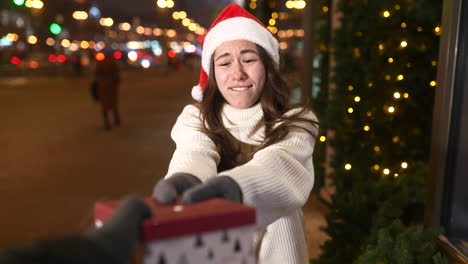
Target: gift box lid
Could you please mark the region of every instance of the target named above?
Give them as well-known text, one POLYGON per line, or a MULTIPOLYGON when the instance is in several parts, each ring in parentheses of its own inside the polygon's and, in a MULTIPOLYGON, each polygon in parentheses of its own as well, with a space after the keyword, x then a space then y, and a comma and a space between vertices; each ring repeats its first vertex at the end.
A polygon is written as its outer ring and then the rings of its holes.
MULTIPOLYGON (((201 202, 192 204, 182 204, 178 203, 170 205, 159 204, 154 198, 147 198, 143 200, 149 205, 152 210, 152 217, 144 220, 142 224, 142 239, 146 242, 199 233, 230 228, 238 227, 246 225, 255 224, 255 208, 234 202, 216 198, 201 202)), ((95 219, 104 222, 111 216, 120 203, 119 201, 104 201, 95 203, 94 210, 95 219)))

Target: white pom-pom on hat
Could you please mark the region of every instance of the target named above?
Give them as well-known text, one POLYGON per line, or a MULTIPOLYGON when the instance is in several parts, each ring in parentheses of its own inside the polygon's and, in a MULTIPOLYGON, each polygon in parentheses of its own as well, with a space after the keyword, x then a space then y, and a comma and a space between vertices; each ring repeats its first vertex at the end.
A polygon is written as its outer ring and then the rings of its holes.
POLYGON ((191 92, 192 98, 198 102, 201 102, 203 98, 203 91, 200 85, 196 85, 192 87, 192 91, 191 92))

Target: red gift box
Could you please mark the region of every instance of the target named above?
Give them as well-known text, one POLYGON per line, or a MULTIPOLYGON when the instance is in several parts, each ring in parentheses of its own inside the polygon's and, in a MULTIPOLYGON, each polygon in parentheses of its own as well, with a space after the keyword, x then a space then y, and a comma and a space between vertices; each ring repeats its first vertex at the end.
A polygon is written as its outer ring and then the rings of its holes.
MULTIPOLYGON (((217 230, 221 230, 231 228, 255 224, 255 208, 238 203, 216 198, 201 202, 192 204, 180 204, 166 205, 158 203, 154 198, 147 198, 143 200, 151 207, 153 213, 152 217, 144 220, 142 224, 143 231, 142 238, 144 242, 159 240, 217 230)), ((110 218, 119 205, 119 201, 96 202, 94 208, 95 220, 103 222, 110 218)))

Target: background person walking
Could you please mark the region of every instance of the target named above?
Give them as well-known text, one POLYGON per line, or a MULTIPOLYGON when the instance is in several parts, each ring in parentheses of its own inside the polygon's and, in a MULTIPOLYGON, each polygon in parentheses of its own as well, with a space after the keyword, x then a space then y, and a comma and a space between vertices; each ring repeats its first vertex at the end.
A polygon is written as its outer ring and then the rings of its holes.
POLYGON ((98 90, 98 95, 99 101, 101 105, 104 127, 107 131, 111 129, 111 124, 109 118, 109 113, 112 112, 114 119, 114 125, 119 126, 121 121, 118 108, 119 102, 119 93, 120 75, 120 71, 117 60, 111 55, 113 55, 111 50, 105 50, 104 54, 104 58, 99 58, 96 60, 95 75, 94 77, 97 82, 98 90))

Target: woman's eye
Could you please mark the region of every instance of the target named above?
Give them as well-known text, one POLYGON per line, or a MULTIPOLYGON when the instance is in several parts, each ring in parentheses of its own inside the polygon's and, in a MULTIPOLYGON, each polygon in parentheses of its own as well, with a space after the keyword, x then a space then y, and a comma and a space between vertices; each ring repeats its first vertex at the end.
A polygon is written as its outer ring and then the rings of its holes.
POLYGON ((244 63, 250 63, 256 61, 255 59, 248 59, 244 60, 244 63))
POLYGON ((219 63, 218 66, 225 66, 229 65, 229 62, 221 62, 223 63, 219 63))

